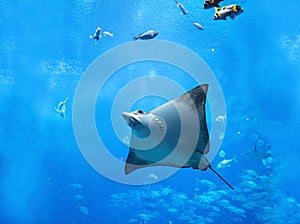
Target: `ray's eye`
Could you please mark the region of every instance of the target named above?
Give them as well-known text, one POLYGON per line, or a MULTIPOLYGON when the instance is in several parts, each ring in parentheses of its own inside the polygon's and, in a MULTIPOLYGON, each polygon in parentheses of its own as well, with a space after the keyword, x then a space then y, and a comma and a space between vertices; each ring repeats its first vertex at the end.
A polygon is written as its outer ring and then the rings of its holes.
POLYGON ((137 110, 132 113, 137 115, 139 114, 143 114, 145 113, 141 110, 137 110))

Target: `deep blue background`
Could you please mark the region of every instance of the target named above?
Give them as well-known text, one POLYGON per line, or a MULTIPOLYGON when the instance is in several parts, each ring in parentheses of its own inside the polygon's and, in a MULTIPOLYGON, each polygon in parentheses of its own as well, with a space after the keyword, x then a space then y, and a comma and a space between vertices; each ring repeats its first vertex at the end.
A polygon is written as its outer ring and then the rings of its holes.
MULTIPOLYGON (((202 10, 202 1, 182 0, 182 4, 190 11, 184 16, 173 1, 128 0, 42 1, 0 0, 0 223, 243 223, 300 223, 299 171, 299 143, 300 59, 300 30, 297 1, 269 1, 225 0, 222 5, 239 3, 246 11, 234 20, 212 21, 214 9, 202 10), (170 178, 157 184, 141 187, 118 184, 104 178, 90 167, 80 153, 72 130, 72 100, 77 85, 87 66, 98 56, 117 45, 131 41, 133 36, 149 29, 154 29, 160 32, 156 39, 168 40, 184 45, 199 54, 213 70, 224 92, 227 109, 227 128, 222 147, 228 160, 235 157, 239 162, 219 171, 237 188, 233 193, 209 171, 201 172, 190 169, 181 170, 170 178), (248 161, 240 154, 252 149, 255 143, 259 139, 270 145, 274 160, 272 170, 266 169, 260 161, 248 161), (103 37, 96 46, 89 37, 98 26, 115 34, 113 38, 103 37), (257 177, 250 180, 258 185, 249 191, 245 191, 244 171, 250 169, 257 171, 257 177), (66 118, 62 118, 55 113, 54 105, 68 97, 66 118), (218 186, 213 191, 195 178, 211 181, 218 186), (201 31, 192 26, 194 21, 201 23, 205 29, 201 31), (76 195, 81 195, 83 199, 75 199, 76 195), (262 183, 264 176, 268 180, 262 183), (255 133, 259 138, 254 140, 255 133), (208 201, 215 196, 213 202, 208 201)), ((122 152, 119 156, 126 156, 126 147, 118 142, 112 130, 108 129, 105 138, 109 147, 119 147, 122 152)), ((109 111, 115 92, 106 95, 103 106, 109 111)), ((176 81, 181 82, 185 88, 190 88, 189 79, 179 78, 174 74, 176 81)), ((216 157, 211 165, 215 166, 223 159, 216 157)), ((115 85, 112 78, 104 92, 115 85)), ((145 75, 149 72, 145 66, 145 75)), ((265 150, 265 144, 259 150, 265 150)))

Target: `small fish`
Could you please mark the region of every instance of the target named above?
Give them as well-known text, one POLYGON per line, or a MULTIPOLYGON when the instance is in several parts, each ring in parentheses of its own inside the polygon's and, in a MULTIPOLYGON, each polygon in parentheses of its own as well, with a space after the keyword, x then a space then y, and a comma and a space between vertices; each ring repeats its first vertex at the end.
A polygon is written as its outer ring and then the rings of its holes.
POLYGON ((205 0, 204 3, 203 7, 204 9, 208 9, 214 7, 220 7, 219 4, 221 2, 225 0, 205 0))
POLYGON ((257 172, 255 170, 249 169, 250 170, 245 170, 243 175, 242 178, 245 179, 256 179, 257 175, 257 172))
POLYGON ((54 108, 58 114, 62 117, 65 117, 65 113, 67 109, 66 108, 66 103, 68 99, 68 97, 63 101, 59 102, 57 106, 54 108))
POLYGON ((229 18, 233 19, 238 15, 239 15, 244 12, 243 8, 242 7, 238 5, 233 4, 231 5, 222 7, 221 9, 217 8, 216 7, 216 11, 213 17, 213 20, 226 20, 227 17, 231 17, 229 18))
POLYGON ((98 26, 94 34, 94 38, 92 39, 99 40, 101 37, 101 28, 99 27, 98 26))
POLYGON ((199 23, 195 22, 194 23, 193 22, 194 26, 200 30, 204 30, 204 29, 199 23))
POLYGON ((297 203, 296 202, 296 199, 291 197, 290 197, 286 199, 286 202, 293 204, 297 203))
POLYGON ((220 8, 215 8, 215 12, 216 11, 213 17, 213 20, 227 20, 227 18, 225 18, 232 15, 232 11, 229 9, 227 9, 223 7, 224 8, 218 9, 220 8))
POLYGON ((245 181, 241 183, 242 186, 248 188, 253 189, 257 189, 257 184, 254 182, 250 180, 246 181, 245 181))
POLYGON ((183 14, 186 15, 188 11, 185 9, 183 5, 176 0, 175 1, 176 5, 180 8, 183 14))
POLYGON ((70 186, 75 189, 81 189, 82 187, 82 185, 78 183, 71 183, 70 186))
POLYGON ((78 208, 79 208, 80 212, 86 215, 87 215, 89 214, 89 210, 84 206, 74 206, 78 208))
POLYGON ((113 37, 113 33, 107 32, 109 31, 105 31, 102 33, 106 36, 113 37))
POLYGON ((79 194, 75 195, 74 194, 74 198, 77 200, 82 200, 83 198, 83 196, 79 194))
POLYGON ((149 30, 145 32, 133 37, 133 40, 143 39, 142 40, 152 39, 158 35, 158 32, 154 30, 149 30))
POLYGON ((90 38, 93 38, 95 40, 95 44, 96 46, 97 42, 101 37, 101 27, 97 27, 96 31, 95 31, 94 35, 91 35, 90 38))
POLYGON ((217 169, 225 168, 226 167, 230 167, 232 162, 238 162, 235 157, 233 159, 225 160, 222 161, 217 164, 217 169))

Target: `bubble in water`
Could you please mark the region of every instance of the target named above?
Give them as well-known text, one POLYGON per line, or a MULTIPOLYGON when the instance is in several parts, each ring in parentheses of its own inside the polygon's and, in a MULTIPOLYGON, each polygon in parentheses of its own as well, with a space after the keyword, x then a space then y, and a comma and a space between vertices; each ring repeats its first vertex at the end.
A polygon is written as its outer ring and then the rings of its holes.
POLYGON ((266 161, 267 164, 272 164, 273 162, 273 158, 271 156, 267 158, 266 161))
POLYGON ((256 144, 258 148, 259 147, 262 146, 264 143, 265 142, 261 139, 259 139, 256 144))
POLYGON ((258 126, 256 130, 258 133, 261 133, 265 127, 265 126, 266 125, 262 124, 258 126))
POLYGON ((272 169, 273 159, 272 157, 268 157, 267 159, 263 159, 262 162, 264 166, 268 169, 272 169))
POLYGON ((255 133, 254 132, 251 136, 251 140, 256 141, 257 141, 258 137, 259 136, 255 133))
POLYGON ((156 71, 155 70, 151 70, 149 73, 149 76, 155 76, 156 75, 156 71))
POLYGON ((130 145, 130 140, 128 136, 126 136, 123 138, 123 142, 128 146, 130 145))
POLYGON ((220 158, 224 158, 226 154, 225 151, 221 150, 218 154, 220 158))
POLYGON ((226 119, 226 116, 224 115, 220 115, 214 119, 216 120, 215 121, 224 123, 226 119))
POLYGON ((158 180, 157 174, 156 176, 154 173, 150 173, 148 176, 149 178, 154 180, 158 180))
POLYGON ((222 140, 223 140, 224 136, 224 133, 222 131, 219 136, 219 139, 222 140))

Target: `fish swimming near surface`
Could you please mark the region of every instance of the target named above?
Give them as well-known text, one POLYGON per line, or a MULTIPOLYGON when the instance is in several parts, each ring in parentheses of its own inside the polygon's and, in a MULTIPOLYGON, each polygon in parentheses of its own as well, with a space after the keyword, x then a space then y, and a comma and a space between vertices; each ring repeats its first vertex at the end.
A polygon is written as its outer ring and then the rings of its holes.
POLYGON ((214 170, 205 156, 209 151, 209 135, 206 120, 206 114, 205 109, 206 97, 209 85, 205 84, 197 87, 182 95, 182 96, 148 112, 138 110, 130 113, 126 112, 122 114, 125 120, 132 130, 130 147, 125 166, 125 173, 129 174, 134 171, 141 168, 155 166, 170 166, 180 168, 186 168, 190 167, 203 171, 209 168, 225 182, 232 189, 234 188, 214 170))
POLYGON ((195 22, 193 23, 196 28, 200 30, 204 30, 203 26, 198 23, 199 22, 195 22))
POLYGON ((227 160, 225 159, 223 160, 217 164, 217 169, 225 168, 226 167, 230 167, 233 161, 234 162, 238 162, 235 157, 232 159, 227 160))
POLYGON ((93 38, 95 41, 95 46, 101 37, 101 27, 97 27, 96 31, 95 31, 94 35, 91 35, 90 38, 93 38))
POLYGON ((77 200, 82 200, 83 198, 83 196, 79 194, 72 196, 77 200))
POLYGON ((82 187, 83 186, 79 183, 71 183, 70 186, 75 189, 81 189, 82 187))
POLYGON ((107 32, 109 31, 105 31, 103 32, 104 36, 106 36, 113 37, 113 33, 107 32))
POLYGON ((65 113, 67 109, 66 108, 66 103, 68 99, 68 97, 63 101, 59 102, 57 106, 54 108, 58 114, 62 117, 65 117, 65 113))
POLYGON ((99 40, 101 37, 101 28, 99 27, 98 26, 94 34, 94 38, 95 40, 99 40))
POLYGON ((185 9, 183 5, 176 0, 175 1, 176 5, 180 8, 183 14, 186 15, 188 11, 185 9))
POLYGON ((221 9, 217 8, 216 7, 216 11, 213 17, 213 20, 226 20, 228 16, 229 17, 232 19, 233 19, 238 15, 239 15, 244 12, 244 10, 241 6, 233 4, 231 5, 222 7, 221 9))
POLYGON ((154 30, 149 30, 145 32, 133 37, 133 40, 137 40, 139 39, 143 40, 152 39, 158 35, 158 32, 154 30))
POLYGON ((242 154, 244 157, 250 160, 261 160, 266 159, 271 156, 271 155, 270 151, 266 152, 259 151, 257 150, 257 146, 255 145, 254 149, 251 151, 243 153, 242 154))
POLYGON ((208 9, 214 7, 220 7, 219 3, 225 0, 205 0, 204 3, 203 7, 204 9, 208 9))

